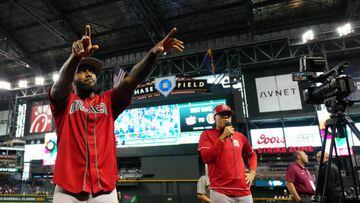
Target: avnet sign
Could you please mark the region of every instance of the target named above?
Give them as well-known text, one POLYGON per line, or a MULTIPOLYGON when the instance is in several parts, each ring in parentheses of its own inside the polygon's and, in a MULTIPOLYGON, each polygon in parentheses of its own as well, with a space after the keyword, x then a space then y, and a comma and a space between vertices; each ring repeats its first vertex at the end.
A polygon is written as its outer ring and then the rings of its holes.
POLYGON ((264 113, 262 112, 284 111, 291 110, 302 109, 302 107, 299 90, 298 84, 296 81, 292 81, 292 77, 290 73, 285 75, 281 75, 265 77, 257 78, 255 79, 259 109, 259 112, 264 113))

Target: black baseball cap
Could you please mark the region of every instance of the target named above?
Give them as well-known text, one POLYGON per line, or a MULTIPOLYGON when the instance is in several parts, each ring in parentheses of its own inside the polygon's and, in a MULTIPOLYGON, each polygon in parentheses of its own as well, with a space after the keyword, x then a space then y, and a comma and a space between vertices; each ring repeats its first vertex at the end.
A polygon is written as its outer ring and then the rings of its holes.
POLYGON ((99 76, 102 70, 103 65, 101 61, 95 58, 91 57, 84 57, 86 58, 82 58, 79 65, 78 66, 78 70, 81 66, 81 68, 92 68, 94 72, 97 76, 99 76))

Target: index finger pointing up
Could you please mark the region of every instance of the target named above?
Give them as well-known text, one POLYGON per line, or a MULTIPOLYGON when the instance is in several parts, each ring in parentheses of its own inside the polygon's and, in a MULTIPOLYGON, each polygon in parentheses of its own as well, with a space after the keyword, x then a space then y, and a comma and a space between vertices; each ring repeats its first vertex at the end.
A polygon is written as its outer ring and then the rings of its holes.
POLYGON ((165 40, 166 40, 172 37, 176 31, 177 30, 175 26, 171 31, 165 38, 165 40))
POLYGON ((86 25, 85 30, 85 36, 91 37, 90 25, 86 25))

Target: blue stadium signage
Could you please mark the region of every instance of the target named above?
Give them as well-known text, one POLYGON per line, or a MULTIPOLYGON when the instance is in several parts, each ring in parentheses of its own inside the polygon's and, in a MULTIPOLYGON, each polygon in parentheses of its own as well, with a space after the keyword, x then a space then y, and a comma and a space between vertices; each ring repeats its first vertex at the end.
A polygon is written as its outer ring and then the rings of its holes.
MULTIPOLYGON (((207 91, 209 86, 206 79, 181 78, 176 78, 176 84, 174 88, 171 92, 170 94, 194 94, 198 93, 205 92, 207 91)), ((139 85, 134 92, 134 98, 139 100, 153 97, 157 97, 161 95, 159 91, 156 90, 155 85, 155 80, 153 80, 153 81, 139 85)), ((161 87, 165 92, 167 89, 172 87, 168 84, 164 84, 170 82, 166 80, 163 80, 162 83, 161 87)))

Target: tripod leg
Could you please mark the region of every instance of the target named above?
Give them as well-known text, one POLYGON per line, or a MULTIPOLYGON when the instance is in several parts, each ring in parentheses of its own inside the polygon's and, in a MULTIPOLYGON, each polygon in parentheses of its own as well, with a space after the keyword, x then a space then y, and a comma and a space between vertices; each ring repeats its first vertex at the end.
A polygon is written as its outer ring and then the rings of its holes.
POLYGON ((354 184, 356 197, 358 197, 358 184, 357 177, 355 173, 354 167, 352 161, 351 148, 349 145, 349 142, 347 136, 346 138, 347 145, 348 149, 349 159, 351 169, 351 173, 354 184))
POLYGON ((320 177, 321 173, 321 169, 323 165, 324 154, 326 149, 326 147, 327 137, 329 133, 328 132, 328 127, 325 127, 324 138, 322 142, 322 148, 321 152, 320 165, 318 171, 317 181, 316 192, 315 191, 316 196, 320 195, 320 191, 319 189, 321 185, 320 182, 324 181, 322 177, 320 177))
MULTIPOLYGON (((338 168, 337 172, 339 177, 340 177, 340 181, 342 190, 343 191, 344 191, 344 187, 343 180, 341 177, 341 174, 340 167, 338 167, 338 168)), ((338 157, 336 142, 335 143, 334 147, 336 158, 337 166, 339 166, 339 160, 338 158, 339 156, 338 157)), ((344 192, 343 192, 342 193, 343 201, 345 200, 345 196, 344 192)))
MULTIPOLYGON (((348 125, 352 133, 350 134, 354 134, 360 141, 359 137, 360 133, 359 135, 359 130, 357 128, 355 124, 350 117, 345 117, 345 124, 348 125)), ((357 170, 358 166, 357 160, 355 156, 355 152, 353 153, 354 155, 354 157, 355 167, 357 170)), ((354 139, 353 142, 354 144, 354 139)), ((349 146, 348 147, 349 149, 349 146)))
POLYGON ((360 132, 357 128, 355 124, 350 117, 346 116, 345 119, 345 124, 349 126, 351 130, 358 139, 360 140, 360 132))
MULTIPOLYGON (((356 173, 352 162, 352 157, 350 149, 351 149, 349 144, 348 137, 347 135, 346 138, 346 139, 350 161, 351 171, 354 184, 355 189, 356 199, 359 199, 358 177, 357 170, 356 168, 356 173)), ((345 124, 349 126, 352 131, 356 136, 359 140, 360 138, 360 132, 355 125, 355 124, 349 117, 345 117, 345 124)), ((354 155, 354 159, 356 160, 355 153, 354 155)))
MULTIPOLYGON (((331 130, 331 141, 329 154, 329 158, 326 169, 324 180, 322 188, 322 195, 320 201, 320 203, 324 203, 325 201, 325 197, 328 179, 328 177, 330 173, 330 168, 332 160, 332 156, 333 148, 335 144, 336 131, 336 127, 333 125, 330 126, 331 130)), ((319 176, 321 175, 323 174, 319 174, 319 176)), ((327 137, 323 138, 326 139, 327 137)), ((324 154, 324 152, 321 153, 324 154)), ((320 169, 321 171, 321 168, 320 169)))

